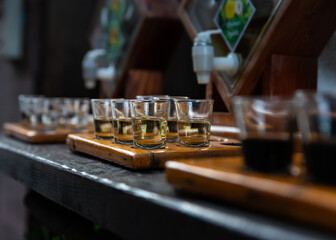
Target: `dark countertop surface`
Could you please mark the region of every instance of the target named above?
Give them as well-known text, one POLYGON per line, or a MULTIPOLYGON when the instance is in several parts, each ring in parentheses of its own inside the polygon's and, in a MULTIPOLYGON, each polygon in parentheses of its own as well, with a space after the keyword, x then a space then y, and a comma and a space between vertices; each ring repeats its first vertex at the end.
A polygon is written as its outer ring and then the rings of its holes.
POLYGON ((99 224, 126 239, 220 239, 292 239, 336 239, 336 233, 330 233, 293 222, 278 219, 242 209, 226 203, 217 202, 191 195, 178 193, 165 179, 165 175, 163 170, 137 172, 85 155, 72 153, 65 144, 30 144, 0 134, 0 171, 18 180, 30 188, 57 203, 99 224))

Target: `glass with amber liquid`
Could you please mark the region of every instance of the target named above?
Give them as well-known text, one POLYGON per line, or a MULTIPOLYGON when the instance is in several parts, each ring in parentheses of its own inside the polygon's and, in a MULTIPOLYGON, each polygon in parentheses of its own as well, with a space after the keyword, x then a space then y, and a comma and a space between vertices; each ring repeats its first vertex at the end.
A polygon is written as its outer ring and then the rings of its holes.
POLYGON ((182 100, 178 98, 175 102, 177 117, 177 125, 178 137, 181 143, 187 146, 195 147, 206 146, 209 144, 211 124, 211 120, 213 107, 213 100, 209 99, 201 99, 197 100, 187 99, 182 100))
POLYGON ((97 139, 113 139, 113 130, 112 111, 110 99, 92 99, 91 102, 92 111, 94 119, 94 123, 95 135, 97 139))
POLYGON ((152 100, 134 100, 131 102, 132 110, 133 137, 134 144, 138 147, 145 149, 154 149, 158 148, 165 147, 167 136, 167 122, 169 107, 170 103, 168 99, 158 100, 160 99, 152 100))
POLYGON ((113 139, 113 120, 111 119, 103 119, 97 118, 95 119, 94 120, 95 134, 96 138, 101 139, 113 139))
POLYGON ((177 119, 175 103, 176 100, 185 100, 189 98, 185 96, 170 96, 170 105, 168 121, 167 136, 167 142, 177 142, 178 140, 177 123, 177 119))
POLYGON ((116 143, 127 144, 133 144, 133 135, 132 122, 131 118, 119 118, 115 120, 114 121, 114 129, 115 141, 116 143))
POLYGON ((156 148, 160 147, 164 145, 166 141, 167 120, 166 119, 148 118, 134 118, 132 119, 133 127, 133 132, 134 144, 140 147, 148 149, 156 148))
POLYGON ((182 121, 178 121, 177 126, 179 130, 179 137, 180 141, 186 145, 191 146, 202 146, 209 142, 210 135, 210 131, 211 125, 210 121, 195 121, 185 120, 187 121, 180 120, 182 121))
POLYGON ((97 139, 113 139, 113 129, 112 114, 111 103, 109 99, 92 99, 91 102, 91 106, 94 119, 94 121, 95 135, 97 139))
POLYGON ((113 124, 114 135, 115 143, 125 144, 128 145, 133 144, 133 132, 131 116, 130 104, 130 100, 120 100, 122 99, 115 101, 111 101, 112 108, 113 124))

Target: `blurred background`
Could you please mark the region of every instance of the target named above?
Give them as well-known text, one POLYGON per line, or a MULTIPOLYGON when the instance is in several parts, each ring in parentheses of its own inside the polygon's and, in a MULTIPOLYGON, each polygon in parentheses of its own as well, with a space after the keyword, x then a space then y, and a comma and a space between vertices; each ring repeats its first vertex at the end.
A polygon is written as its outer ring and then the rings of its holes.
MULTIPOLYGON (((89 50, 100 47, 104 35, 99 34, 99 23, 103 22, 101 18, 101 8, 107 2, 95 0, 0 0, 0 126, 5 122, 18 122, 20 118, 17 98, 19 94, 42 94, 49 97, 86 97, 90 98, 107 97, 133 97, 137 94, 153 94, 184 95, 194 98, 206 98, 206 87, 197 84, 196 77, 192 69, 191 48, 193 42, 184 26, 177 15, 177 7, 182 1, 143 1, 150 10, 146 9, 134 10, 127 27, 123 28, 124 40, 124 45, 117 49, 121 60, 114 60, 120 78, 113 83, 97 81, 91 88, 86 88, 83 74, 82 61, 89 50), (151 20, 143 20, 140 15, 144 12, 150 14, 156 11, 157 15, 153 14, 151 20), (141 84, 137 80, 144 76, 149 76, 143 85, 143 91, 139 92, 141 84), (165 16, 154 21, 153 16, 165 16), (141 30, 146 34, 137 34, 141 30), (152 87, 152 92, 145 91, 152 87), (137 27, 141 21, 142 27, 137 27)), ((23 200, 27 192, 26 188, 14 180, 0 174, 0 239, 25 239, 27 232, 27 220, 30 216, 23 200)), ((336 34, 334 33, 318 58, 318 90, 329 91, 336 89, 336 34)), ((216 109, 226 111, 226 107, 218 101, 216 109)), ((108 63, 100 63, 103 67, 108 67, 108 63)), ((120 1, 129 4, 133 1, 120 1)), ((219 97, 214 93, 213 98, 219 97)), ((26 203, 32 202, 26 199, 26 203)))

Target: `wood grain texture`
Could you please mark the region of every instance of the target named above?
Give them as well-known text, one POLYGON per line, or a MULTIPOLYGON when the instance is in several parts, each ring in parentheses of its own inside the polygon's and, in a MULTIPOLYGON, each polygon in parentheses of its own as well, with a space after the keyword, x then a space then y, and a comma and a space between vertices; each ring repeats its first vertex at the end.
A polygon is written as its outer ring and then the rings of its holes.
POLYGON ((47 132, 38 131, 30 129, 27 128, 18 123, 5 123, 3 126, 3 130, 7 135, 12 136, 21 140, 32 143, 56 142, 65 142, 66 138, 69 133, 72 133, 68 130, 64 129, 58 129, 54 131, 45 131, 47 132))
POLYGON ((301 57, 311 57, 315 58, 319 56, 324 47, 336 29, 336 16, 334 12, 336 8, 336 1, 330 0, 319 1, 311 0, 303 1, 287 0, 283 0, 281 5, 268 30, 263 37, 255 51, 234 90, 233 95, 244 95, 249 94, 254 90, 265 67, 274 54, 301 57))
POLYGON ((335 239, 336 234, 268 216, 257 212, 253 212, 217 201, 209 201, 193 196, 178 193, 165 179, 164 172, 159 170, 145 171, 134 171, 82 154, 72 154, 65 144, 29 144, 0 134, 0 171, 17 180, 56 203, 69 209, 113 232, 125 239, 224 239, 241 240, 245 239, 314 240, 335 239))
POLYGON ((124 52, 124 57, 120 65, 120 74, 117 80, 117 84, 114 93, 109 93, 116 97, 125 97, 123 95, 129 86, 127 84, 127 80, 128 74, 131 69, 139 69, 153 71, 164 71, 181 35, 183 29, 182 25, 178 19, 177 12, 178 5, 175 1, 163 0, 159 1, 147 0, 135 0, 136 5, 139 9, 140 19, 138 24, 136 24, 130 45, 124 52))
POLYGON ((317 85, 317 78, 318 62, 316 57, 298 57, 279 55, 273 55, 270 62, 266 68, 264 72, 263 81, 263 94, 271 96, 292 96, 297 89, 316 89, 317 85))
POLYGON ((132 69, 134 70, 130 70, 129 75, 127 81, 127 88, 125 89, 124 98, 129 99, 137 98, 135 97, 138 95, 159 95, 163 93, 162 86, 162 73, 159 71, 152 71, 140 70, 132 69))
POLYGON ((216 137, 213 138, 209 147, 189 147, 185 146, 180 143, 167 143, 165 148, 161 149, 147 150, 136 148, 132 145, 128 145, 116 144, 111 141, 101 140, 96 139, 93 134, 70 134, 67 138, 67 144, 71 150, 88 154, 132 169, 154 169, 163 168, 165 161, 191 157, 195 158, 202 157, 227 156, 240 155, 240 146, 233 146, 227 145, 233 143, 240 143, 236 140, 216 137))
MULTIPOLYGON (((270 95, 269 87, 276 95, 279 91, 282 95, 290 95, 295 89, 302 88, 311 88, 316 85, 317 77, 316 73, 317 69, 316 65, 312 67, 313 62, 290 67, 290 63, 286 64, 284 61, 281 65, 275 65, 272 69, 283 67, 280 75, 274 72, 275 76, 269 76, 265 79, 264 72, 271 61, 273 55, 282 55, 290 57, 313 58, 317 58, 336 29, 336 15, 334 14, 336 7, 336 1, 330 0, 319 1, 313 0, 300 1, 292 0, 283 0, 269 27, 260 37, 260 41, 253 51, 247 65, 243 71, 233 92, 230 92, 223 80, 217 73, 213 73, 213 82, 227 108, 231 111, 230 100, 232 96, 241 95, 260 94, 261 76, 266 81, 270 81, 273 83, 266 83, 268 90, 262 94, 270 95), (302 85, 306 80, 308 83, 302 85), (291 80, 296 78, 296 82, 291 80)), ((198 34, 188 14, 187 9, 190 0, 185 0, 180 4, 179 15, 182 23, 192 39, 198 34)), ((208 92, 207 95, 212 95, 208 92)))
POLYGON ((270 214, 297 220, 314 225, 331 229, 336 231, 336 188, 313 184, 306 180, 305 170, 302 164, 302 154, 294 154, 294 161, 295 175, 270 175, 248 171, 243 168, 243 157, 226 157, 209 159, 193 160, 170 161, 166 163, 166 175, 168 182, 181 189, 198 193, 218 199, 231 202, 247 208, 255 209, 270 214))

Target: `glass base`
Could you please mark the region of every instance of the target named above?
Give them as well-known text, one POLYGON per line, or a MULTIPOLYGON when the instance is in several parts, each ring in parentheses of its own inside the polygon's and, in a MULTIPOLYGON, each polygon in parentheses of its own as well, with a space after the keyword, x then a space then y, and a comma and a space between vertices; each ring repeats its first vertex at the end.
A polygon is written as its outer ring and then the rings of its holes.
POLYGON ((95 135, 95 138, 101 140, 113 140, 114 139, 113 135, 112 137, 103 137, 95 135))
POLYGON ((157 145, 155 144, 145 145, 141 145, 139 144, 134 141, 134 145, 142 149, 151 150, 153 149, 164 148, 166 144, 166 141, 162 143, 157 145))
POLYGON ((129 141, 122 141, 116 138, 113 138, 116 140, 114 142, 118 144, 128 145, 132 145, 133 144, 133 140, 129 141))
POLYGON ((210 146, 210 145, 208 141, 206 142, 194 144, 189 144, 184 142, 180 140, 181 143, 189 147, 206 147, 210 146))

